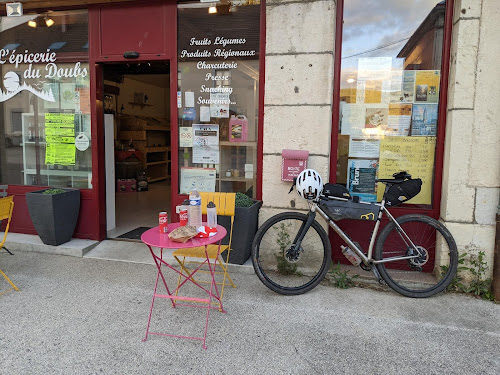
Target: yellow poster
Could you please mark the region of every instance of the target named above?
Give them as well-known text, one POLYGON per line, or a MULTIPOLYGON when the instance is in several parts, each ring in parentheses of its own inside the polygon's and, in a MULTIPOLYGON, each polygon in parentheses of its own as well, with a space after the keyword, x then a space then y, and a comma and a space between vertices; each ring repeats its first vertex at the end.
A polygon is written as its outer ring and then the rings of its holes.
POLYGON ((421 71, 416 71, 415 82, 415 102, 433 103, 437 103, 439 98, 440 70, 423 70, 421 71))
MULTIPOLYGON (((415 197, 408 201, 409 204, 431 204, 432 200, 432 187, 436 141, 436 137, 407 137, 400 136, 396 137, 386 137, 381 140, 378 178, 392 178, 392 174, 402 171, 407 171, 414 178, 422 178, 422 188, 420 193, 415 197)), ((377 191, 377 200, 381 201, 383 196, 384 188, 383 184, 379 184, 377 191)))
POLYGON ((45 118, 46 149, 45 158, 45 164, 50 165, 75 165, 75 157, 76 149, 75 145, 74 114, 46 113, 45 118))

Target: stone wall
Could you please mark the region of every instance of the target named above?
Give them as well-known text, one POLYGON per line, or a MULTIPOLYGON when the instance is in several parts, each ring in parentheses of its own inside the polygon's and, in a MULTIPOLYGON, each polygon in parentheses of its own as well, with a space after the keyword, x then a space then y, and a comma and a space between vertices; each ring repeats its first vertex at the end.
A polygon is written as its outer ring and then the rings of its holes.
POLYGON ((302 1, 268 0, 266 12, 266 71, 264 117, 263 152, 263 206, 260 212, 260 223, 277 212, 293 208, 306 209, 308 204, 295 193, 288 194, 291 182, 281 182, 281 149, 297 149, 309 151, 308 167, 316 169, 326 181, 328 176, 332 114, 335 19, 335 0, 302 1))
POLYGON ((455 0, 450 68, 448 109, 444 163, 441 209, 441 217, 456 239, 460 253, 484 251, 492 270, 495 236, 495 216, 499 202, 500 179, 500 73, 498 66, 500 59, 500 49, 497 44, 500 37, 500 2, 496 0, 455 0))

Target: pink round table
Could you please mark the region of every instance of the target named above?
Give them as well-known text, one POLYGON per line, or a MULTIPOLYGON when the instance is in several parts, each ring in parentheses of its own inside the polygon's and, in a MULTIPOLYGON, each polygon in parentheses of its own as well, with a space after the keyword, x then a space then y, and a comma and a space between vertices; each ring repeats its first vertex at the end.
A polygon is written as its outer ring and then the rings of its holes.
MULTIPOLYGON (((143 341, 147 340, 149 334, 161 335, 166 336, 198 340, 203 341, 203 348, 206 349, 206 336, 208 328, 209 316, 210 309, 217 309, 225 314, 215 279, 215 268, 220 252, 220 241, 226 236, 227 232, 223 226, 218 225, 216 235, 206 238, 193 238, 184 243, 172 241, 167 234, 160 233, 159 227, 152 228, 142 234, 141 239, 148 247, 158 269, 152 302, 145 337, 143 341), (173 307, 180 306, 185 306, 206 308, 207 310, 205 329, 203 337, 189 337, 149 331, 150 324, 154 303, 156 297, 170 299, 173 307), (205 246, 206 258, 201 265, 188 274, 184 273, 185 268, 180 262, 181 272, 166 262, 163 258, 163 249, 176 249, 198 247, 205 246), (188 281, 196 285, 208 294, 208 298, 198 298, 178 295, 178 290, 188 281), (193 275, 205 264, 208 265, 211 278, 210 285, 210 289, 205 288, 193 279, 193 275), (177 288, 171 292, 168 287, 162 271, 162 265, 166 266, 180 275, 177 288), (216 258, 211 261, 206 251, 208 245, 219 242, 218 252, 216 258), (157 293, 158 283, 160 276, 165 287, 167 294, 161 294, 157 293), (181 304, 176 301, 185 301, 199 303, 203 305, 195 305, 181 304), (160 248, 159 255, 155 254, 153 247, 160 248), (219 306, 213 306, 212 299, 217 300, 219 306), (182 276, 184 280, 180 282, 182 276)), ((169 233, 179 226, 179 223, 168 224, 168 231, 169 233)))

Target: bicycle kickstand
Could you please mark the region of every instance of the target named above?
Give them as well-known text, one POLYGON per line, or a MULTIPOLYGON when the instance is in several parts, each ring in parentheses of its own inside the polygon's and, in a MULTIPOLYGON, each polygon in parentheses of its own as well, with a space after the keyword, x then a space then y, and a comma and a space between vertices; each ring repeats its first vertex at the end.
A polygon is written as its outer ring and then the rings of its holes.
POLYGON ((380 274, 377 268, 376 269, 376 265, 373 264, 372 266, 372 270, 380 285, 385 285, 385 281, 382 279, 380 274))

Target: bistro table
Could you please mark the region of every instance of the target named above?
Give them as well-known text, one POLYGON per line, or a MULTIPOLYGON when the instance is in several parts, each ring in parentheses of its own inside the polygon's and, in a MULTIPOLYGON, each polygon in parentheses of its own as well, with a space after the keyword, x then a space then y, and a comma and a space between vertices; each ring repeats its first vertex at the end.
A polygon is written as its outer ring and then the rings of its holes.
MULTIPOLYGON (((193 238, 184 243, 176 242, 172 241, 167 234, 160 233, 159 227, 152 228, 142 234, 141 239, 148 247, 158 269, 152 302, 145 337, 143 341, 147 340, 149 334, 166 336, 189 339, 199 340, 203 341, 203 348, 206 349, 206 338, 208 327, 210 309, 217 309, 225 314, 215 279, 215 268, 220 250, 220 242, 226 235, 226 229, 222 226, 218 224, 216 235, 206 238, 193 238), (207 309, 205 329, 203 337, 190 337, 149 331, 154 302, 156 297, 170 299, 173 307, 180 306, 200 307, 207 309), (189 274, 185 274, 166 262, 163 258, 163 253, 164 249, 175 249, 196 247, 205 246, 205 251, 206 259, 200 265, 189 274), (199 287, 208 294, 208 298, 199 298, 177 295, 180 288, 188 281, 199 287), (177 288, 171 292, 168 286, 162 271, 162 265, 166 266, 184 278, 183 282, 179 282, 177 288), (193 279, 193 275, 205 264, 208 265, 210 276, 211 276, 210 289, 203 287, 193 279), (219 244, 217 257, 211 262, 206 251, 209 244, 218 243, 219 244), (161 294, 157 293, 158 283, 160 276, 166 289, 167 294, 161 294), (199 303, 203 305, 181 304, 176 301, 183 301, 199 303), (152 247, 159 248, 159 254, 155 253, 152 247), (213 306, 213 298, 218 302, 218 306, 213 306)), ((179 223, 168 224, 168 231, 169 233, 179 226, 179 223)))

